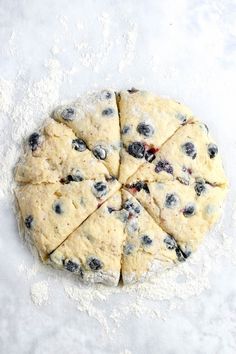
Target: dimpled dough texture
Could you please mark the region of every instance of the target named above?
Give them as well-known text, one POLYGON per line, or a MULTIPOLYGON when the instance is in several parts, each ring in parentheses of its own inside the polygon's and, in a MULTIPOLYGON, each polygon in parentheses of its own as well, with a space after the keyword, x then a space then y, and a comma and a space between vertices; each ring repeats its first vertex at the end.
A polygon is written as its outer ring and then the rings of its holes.
POLYGON ((51 119, 47 119, 43 127, 29 136, 24 147, 24 153, 15 170, 15 179, 18 184, 15 191, 19 213, 19 226, 27 238, 37 249, 41 259, 56 268, 63 269, 75 274, 81 281, 88 283, 102 283, 108 285, 118 285, 121 276, 124 284, 129 284, 144 280, 168 268, 186 260, 202 241, 204 236, 219 219, 227 188, 227 183, 217 145, 211 137, 205 124, 198 121, 187 107, 173 100, 157 97, 149 92, 132 89, 118 93, 110 90, 104 90, 90 94, 55 109, 51 119))

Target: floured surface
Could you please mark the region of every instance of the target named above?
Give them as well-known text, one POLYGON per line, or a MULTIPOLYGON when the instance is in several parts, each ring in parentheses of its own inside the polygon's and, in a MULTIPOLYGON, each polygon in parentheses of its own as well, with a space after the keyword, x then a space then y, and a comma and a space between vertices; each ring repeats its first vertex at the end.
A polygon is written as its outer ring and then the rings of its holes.
POLYGON ((118 2, 114 5, 103 5, 88 1, 80 9, 74 4, 69 8, 62 0, 58 0, 50 10, 43 2, 36 3, 18 4, 12 9, 8 2, 3 3, 1 61, 3 82, 7 100, 0 100, 1 114, 0 146, 1 154, 0 164, 2 236, 0 240, 0 258, 8 261, 1 262, 1 331, 0 344, 2 351, 16 353, 59 351, 75 353, 82 347, 85 354, 93 352, 126 354, 155 353, 156 347, 162 352, 183 353, 183 342, 185 352, 204 352, 207 346, 209 354, 219 353, 235 354, 235 319, 234 315, 235 287, 235 257, 234 250, 235 223, 233 219, 236 188, 235 183, 236 177, 232 159, 236 152, 234 107, 235 95, 235 48, 232 36, 235 32, 235 16, 231 2, 204 4, 182 1, 177 4, 152 2, 137 7, 129 3, 118 2), (18 159, 21 140, 41 125, 45 118, 45 112, 50 112, 64 97, 70 101, 92 87, 127 87, 127 83, 136 87, 143 87, 161 94, 167 94, 185 102, 206 122, 219 145, 231 186, 222 225, 207 238, 205 244, 184 267, 190 267, 184 272, 178 267, 175 275, 168 274, 155 286, 148 286, 149 292, 139 285, 121 291, 98 286, 97 291, 86 288, 63 274, 64 285, 60 274, 36 262, 17 235, 15 220, 6 191, 11 189, 12 168, 18 159), (50 283, 47 302, 37 308, 30 299, 30 287, 37 281, 46 281, 50 283), (158 22, 156 13, 162 16, 158 22), (175 298, 170 298, 170 293, 175 294, 175 298), (144 20, 143 13, 149 18, 144 20))

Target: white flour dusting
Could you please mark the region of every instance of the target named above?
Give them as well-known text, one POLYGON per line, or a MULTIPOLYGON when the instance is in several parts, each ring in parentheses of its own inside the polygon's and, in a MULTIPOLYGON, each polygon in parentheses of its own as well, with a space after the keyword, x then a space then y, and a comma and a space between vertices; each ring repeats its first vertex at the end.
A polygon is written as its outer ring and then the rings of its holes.
POLYGON ((46 303, 48 303, 47 302, 49 298, 48 283, 45 281, 41 281, 34 283, 31 287, 31 292, 30 290, 32 300, 36 306, 37 305, 40 306, 46 303))
MULTIPOLYGON (((74 281, 66 273, 60 272, 58 286, 63 288, 65 293, 75 304, 76 309, 85 313, 99 322, 107 334, 113 335, 124 319, 132 315, 138 316, 147 315, 153 318, 165 319, 169 316, 170 312, 181 307, 187 299, 198 295, 210 287, 210 274, 213 269, 223 257, 235 262, 236 258, 236 251, 232 244, 232 236, 224 233, 220 225, 207 238, 202 247, 185 263, 160 275, 148 283, 139 284, 123 287, 111 288, 100 285, 88 287, 74 281)), ((0 113, 3 117, 3 122, 7 121, 12 126, 9 135, 3 128, 0 132, 0 145, 1 149, 0 168, 1 172, 0 177, 0 197, 8 198, 12 196, 11 191, 13 185, 12 170, 20 154, 21 141, 41 124, 55 105, 59 103, 60 90, 65 80, 84 69, 89 69, 97 73, 105 63, 114 45, 111 31, 112 19, 108 14, 103 12, 98 18, 98 28, 101 32, 101 44, 97 50, 86 41, 85 23, 78 22, 76 28, 83 35, 81 40, 74 43, 78 56, 79 65, 75 62, 70 69, 64 67, 58 58, 63 49, 63 40, 56 39, 51 49, 51 53, 54 59, 49 59, 45 65, 45 74, 40 80, 31 82, 21 80, 25 73, 21 71, 15 81, 0 79, 0 113), (6 141, 11 141, 11 144, 2 144, 6 141), (19 98, 14 101, 13 96, 19 98)), ((49 281, 38 281, 33 284, 30 291, 32 300, 36 305, 42 305, 47 303, 49 299, 50 278, 54 282, 54 276, 48 277, 43 267, 40 271, 36 263, 30 268, 23 263, 19 265, 19 273, 25 273, 28 280, 38 275, 45 276, 49 281)), ((120 41, 124 40, 124 51, 118 67, 120 73, 133 64, 138 30, 137 24, 129 21, 129 31, 122 34, 120 41)), ((16 35, 13 31, 9 44, 9 53, 15 54, 16 35)), ((66 16, 59 16, 58 19, 66 34, 68 30, 68 20, 66 16)), ((126 349, 121 354, 131 354, 130 350, 126 349)), ((233 216, 234 222, 236 219, 236 204, 233 216)), ((109 72, 104 80, 110 79, 109 72)), ((153 70, 158 70, 156 66, 153 70)))

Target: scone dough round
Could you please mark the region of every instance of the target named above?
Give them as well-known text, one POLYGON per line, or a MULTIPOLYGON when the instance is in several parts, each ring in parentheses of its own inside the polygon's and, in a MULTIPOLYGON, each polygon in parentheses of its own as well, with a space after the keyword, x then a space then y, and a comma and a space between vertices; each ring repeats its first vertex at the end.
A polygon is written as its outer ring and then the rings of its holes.
POLYGON ((26 141, 24 153, 16 167, 15 179, 18 184, 15 191, 20 218, 20 226, 31 243, 35 245, 42 260, 54 267, 72 272, 82 281, 89 283, 101 283, 109 285, 118 285, 121 276, 124 284, 142 281, 159 272, 186 260, 198 247, 206 234, 219 219, 227 188, 227 181, 220 156, 218 147, 210 135, 207 126, 199 121, 187 107, 173 100, 158 97, 148 92, 134 89, 117 93, 106 89, 82 97, 66 105, 57 107, 51 116, 39 130, 31 134, 26 141))

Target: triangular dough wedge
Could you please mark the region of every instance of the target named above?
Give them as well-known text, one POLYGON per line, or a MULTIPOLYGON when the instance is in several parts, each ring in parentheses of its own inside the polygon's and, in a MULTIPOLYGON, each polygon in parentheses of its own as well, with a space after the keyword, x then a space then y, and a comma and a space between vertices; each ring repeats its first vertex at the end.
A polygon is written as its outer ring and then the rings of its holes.
POLYGON ((227 181, 222 164, 221 158, 218 153, 218 148, 209 134, 208 129, 203 123, 197 121, 192 123, 187 124, 179 129, 161 148, 152 163, 146 163, 128 180, 127 184, 132 184, 138 181, 146 181, 150 182, 154 181, 173 180, 175 177, 183 183, 188 184, 191 178, 202 178, 213 185, 227 185, 227 181))
POLYGON ((80 279, 85 282, 100 283, 108 285, 117 285, 120 279, 121 255, 124 239, 124 223, 121 217, 121 197, 120 192, 118 192, 107 201, 97 210, 78 228, 50 255, 51 264, 56 267, 67 270, 78 275, 80 279))
POLYGON ((95 158, 84 142, 76 137, 72 130, 63 124, 55 122, 52 118, 41 131, 31 134, 27 141, 25 155, 22 160, 17 165, 15 173, 15 181, 22 183, 30 183, 34 184, 45 183, 54 183, 62 180, 67 183, 72 180, 78 181, 98 178, 101 176, 109 175, 109 172, 103 164, 95 158))
POLYGON ((124 284, 130 284, 147 279, 157 272, 159 272, 173 265, 174 262, 183 261, 184 258, 180 249, 173 237, 164 232, 136 199, 131 194, 126 191, 122 191, 124 213, 126 211, 126 225, 125 229, 126 241, 123 249, 122 266, 122 278, 124 284))
POLYGON ((35 244, 42 259, 46 260, 49 254, 63 242, 71 232, 75 230, 91 213, 120 188, 120 184, 115 180, 110 180, 100 179, 92 181, 71 182, 68 184, 57 183, 53 184, 27 185, 17 188, 16 192, 21 218, 21 222, 20 226, 23 227, 27 238, 35 244))
POLYGON ((119 179, 123 184, 132 175, 136 172, 136 171, 146 160, 150 161, 154 158, 156 153, 164 142, 171 137, 178 128, 193 118, 192 113, 187 107, 175 101, 168 99, 159 97, 145 91, 130 90, 121 92, 118 97, 118 105, 120 114, 121 136, 123 146, 121 154, 121 162, 119 179))
POLYGON ((166 232, 170 234, 175 238, 186 257, 190 255, 192 251, 195 251, 205 235, 219 219, 222 211, 222 206, 226 193, 227 189, 222 187, 214 187, 210 185, 203 180, 198 179, 187 185, 183 184, 176 180, 172 181, 144 183, 141 182, 130 188, 130 192, 136 197, 154 219, 161 227, 166 232))
POLYGON ((118 111, 117 109, 115 93, 109 90, 104 90, 102 91, 84 96, 69 104, 58 107, 53 114, 54 119, 67 125, 74 131, 77 137, 83 139, 95 156, 103 162, 108 169, 111 175, 118 177, 120 144, 120 132, 118 111))

